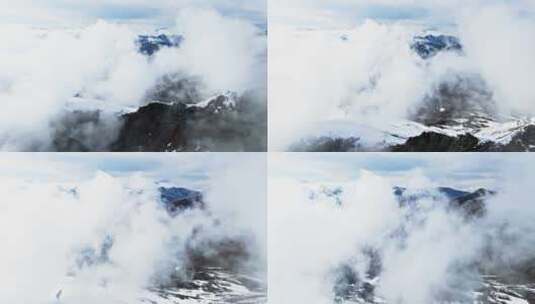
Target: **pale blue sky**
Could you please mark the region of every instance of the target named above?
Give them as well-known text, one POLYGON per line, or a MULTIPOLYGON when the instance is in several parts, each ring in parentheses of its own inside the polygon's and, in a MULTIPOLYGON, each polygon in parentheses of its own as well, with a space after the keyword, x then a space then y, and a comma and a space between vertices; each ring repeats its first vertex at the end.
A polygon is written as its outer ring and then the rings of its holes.
POLYGON ((270 162, 270 176, 296 179, 308 182, 335 182, 348 181, 358 178, 362 170, 370 171, 383 176, 390 177, 402 183, 405 176, 418 172, 441 186, 448 186, 469 190, 481 187, 498 188, 505 179, 510 180, 522 175, 523 171, 532 171, 535 166, 535 155, 523 153, 376 153, 288 153, 274 155, 270 162))
POLYGON ((63 27, 84 25, 100 19, 111 21, 148 24, 160 27, 165 27, 173 25, 179 10, 188 7, 198 7, 215 9, 224 15, 244 18, 258 24, 266 24, 266 0, 106 0, 21 0, 17 1, 7 0, 0 0, 0 23, 28 24, 41 27, 63 27))
POLYGON ((479 7, 493 5, 506 5, 518 11, 527 16, 535 16, 535 2, 522 0, 399 0, 332 0, 328 1, 320 0, 270 0, 270 22, 290 24, 305 27, 326 27, 349 26, 361 23, 366 19, 372 19, 380 21, 407 21, 421 23, 431 26, 451 25, 455 23, 460 14, 470 8, 472 13, 477 12, 479 7))
MULTIPOLYGON (((262 153, 131 153, 38 153, 34 154, 20 153, 4 154, 0 161, 0 177, 12 177, 33 181, 60 182, 70 183, 93 177, 97 171, 102 171, 112 175, 120 176, 138 173, 151 177, 154 181, 164 181, 183 186, 202 186, 213 176, 234 168, 242 168, 248 164, 254 164, 257 169, 266 165, 266 155, 262 153)), ((258 172, 260 179, 265 179, 266 172, 258 172)))

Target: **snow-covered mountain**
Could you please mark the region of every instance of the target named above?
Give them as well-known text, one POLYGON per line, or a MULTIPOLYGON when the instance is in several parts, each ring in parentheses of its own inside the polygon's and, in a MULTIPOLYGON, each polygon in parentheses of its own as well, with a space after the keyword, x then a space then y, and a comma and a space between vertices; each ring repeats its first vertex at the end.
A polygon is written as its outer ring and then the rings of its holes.
POLYGON ((7 60, 2 64, 4 72, 0 77, 0 91, 4 96, 5 111, 12 110, 14 114, 6 116, 0 131, 0 146, 7 151, 174 151, 263 151, 267 144, 265 130, 267 122, 264 75, 261 70, 265 67, 265 35, 256 31, 232 34, 223 29, 227 22, 222 20, 225 24, 214 28, 222 42, 201 38, 207 33, 192 31, 178 33, 168 28, 158 29, 138 24, 118 24, 102 21, 80 28, 65 28, 37 29, 30 26, 20 26, 21 34, 8 36, 9 40, 2 52, 4 58, 13 58, 13 64, 7 60), (142 133, 144 138, 133 142, 128 140, 132 120, 136 120, 133 132, 142 133), (252 44, 240 54, 240 43, 231 43, 226 34, 252 44), (7 117, 22 117, 11 124, 7 122, 7 117), (233 60, 232 56, 249 57, 245 60, 233 60), (158 132, 158 140, 150 139, 158 132))
MULTIPOLYGON (((474 261, 463 264, 459 270, 454 267, 451 271, 459 271, 461 281, 451 285, 448 290, 439 292, 435 295, 436 303, 506 304, 535 303, 535 276, 533 270, 535 266, 533 259, 526 259, 522 261, 501 263, 490 258, 493 254, 490 248, 474 261)), ((393 187, 392 193, 405 213, 406 221, 388 239, 390 243, 398 243, 401 251, 405 245, 405 240, 411 232, 411 221, 426 223, 428 209, 434 204, 459 216, 472 225, 480 226, 487 215, 486 211, 488 200, 493 198, 498 192, 482 188, 472 191, 461 190, 449 187, 422 188, 393 187)), ((332 269, 329 275, 332 291, 333 303, 354 303, 383 304, 390 303, 380 296, 385 290, 381 283, 385 264, 394 267, 384 261, 384 248, 374 246, 373 241, 359 253, 357 258, 349 258, 347 263, 342 263, 332 269)), ((311 184, 308 189, 310 199, 313 204, 320 201, 342 206, 344 199, 344 192, 352 190, 344 186, 325 184, 311 184)))
POLYGON ((462 51, 462 47, 457 37, 448 35, 438 35, 426 34, 428 35, 414 37, 411 47, 418 55, 424 59, 427 59, 434 56, 439 52, 444 51, 454 51, 458 52, 462 51))
POLYGON ((140 303, 157 304, 170 304, 189 303, 208 304, 225 303, 248 304, 258 304, 267 303, 267 296, 265 282, 259 277, 229 272, 227 270, 215 267, 208 267, 196 272, 190 281, 186 282, 176 282, 175 286, 169 287, 152 288, 145 293, 140 299, 140 303))
MULTIPOLYGON (((420 101, 417 107, 410 109, 408 117, 404 119, 397 118, 384 123, 359 122, 350 118, 333 121, 326 121, 310 126, 303 139, 291 146, 289 150, 298 151, 418 151, 479 151, 483 152, 514 151, 535 151, 535 118, 520 114, 503 115, 498 109, 494 94, 479 75, 459 73, 439 84, 420 101)), ((422 64, 427 64, 440 53, 454 53, 458 56, 463 56, 463 48, 458 38, 454 36, 439 34, 428 34, 414 37, 409 48, 422 59, 422 64)), ((366 115, 370 119, 375 116, 372 108, 366 115)))
MULTIPOLYGON (((535 299, 535 281, 513 283, 509 282, 510 278, 493 275, 481 275, 480 279, 469 282, 465 282, 465 284, 475 286, 471 292, 461 291, 456 295, 454 291, 438 303, 481 304, 531 304, 535 299)), ((334 303, 383 304, 389 304, 385 300, 380 297, 376 296, 374 292, 380 279, 377 277, 372 277, 368 274, 366 278, 359 278, 357 273, 352 272, 348 267, 342 267, 338 269, 337 280, 338 285, 334 286, 335 298, 334 303)))
MULTIPOLYGON (((265 275, 258 269, 257 264, 250 266, 251 253, 245 240, 231 236, 218 239, 203 239, 203 231, 207 228, 200 225, 194 228, 196 232, 186 242, 186 247, 176 252, 181 258, 179 265, 169 264, 170 269, 162 269, 162 278, 152 280, 151 285, 145 287, 136 297, 139 303, 161 304, 194 303, 214 304, 219 303, 235 303, 248 304, 267 303, 267 291, 265 275)), ((103 267, 114 264, 110 254, 114 246, 114 239, 111 235, 101 241, 98 251, 94 248, 84 248, 79 252, 75 267, 69 272, 54 294, 55 299, 57 304, 63 303, 62 300, 69 297, 71 292, 79 288, 77 279, 78 275, 82 275, 84 269, 91 267, 103 267)), ((181 187, 167 185, 158 187, 161 204, 171 218, 175 219, 182 216, 193 216, 184 214, 190 212, 205 212, 208 219, 208 223, 220 221, 222 219, 212 218, 203 198, 202 192, 181 187)), ((61 189, 67 194, 77 196, 77 187, 61 189)))
MULTIPOLYGON (((86 96, 83 91, 79 92, 66 103, 58 118, 51 123, 54 130, 52 150, 63 151, 149 151, 157 152, 175 151, 263 151, 266 144, 266 135, 261 133, 267 122, 266 107, 255 100, 255 93, 247 91, 240 94, 231 90, 215 92, 211 95, 200 94, 202 85, 197 77, 191 77, 178 73, 163 76, 145 95, 144 102, 139 108, 111 103, 107 100, 86 96)), ((139 53, 152 57, 163 48, 179 48, 183 38, 182 36, 161 33, 157 35, 139 35, 135 43, 139 53)))
POLYGON ((136 41, 140 53, 150 56, 157 52, 163 47, 179 47, 183 39, 183 37, 179 35, 167 35, 162 33, 158 35, 140 35, 136 41))

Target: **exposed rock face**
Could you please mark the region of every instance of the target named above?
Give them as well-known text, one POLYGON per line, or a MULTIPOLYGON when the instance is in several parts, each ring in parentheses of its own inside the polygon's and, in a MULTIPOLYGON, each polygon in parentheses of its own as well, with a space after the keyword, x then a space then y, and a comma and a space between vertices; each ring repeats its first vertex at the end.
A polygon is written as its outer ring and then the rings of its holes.
POLYGON ((267 108, 256 101, 252 101, 248 94, 239 97, 234 94, 229 93, 218 95, 201 103, 163 102, 152 102, 133 112, 124 114, 108 113, 101 110, 82 110, 66 111, 50 125, 54 130, 52 146, 46 150, 53 151, 78 152, 101 151, 132 152, 198 151, 265 151, 267 144, 267 108))
POLYGON ((327 137, 323 136, 318 138, 303 140, 293 145, 289 150, 293 152, 348 152, 355 151, 359 150, 359 138, 351 137, 347 138, 335 137, 327 137))
POLYGON ((458 137, 452 137, 444 134, 432 132, 424 132, 418 136, 410 138, 402 145, 397 145, 391 148, 391 152, 462 152, 477 151, 479 142, 477 138, 470 134, 462 135, 458 137))
POLYGON ((267 287, 264 279, 260 276, 253 276, 249 274, 243 274, 231 272, 217 267, 208 267, 195 273, 188 282, 176 281, 173 287, 163 286, 151 288, 147 295, 141 299, 141 303, 151 304, 186 303, 212 304, 221 303, 250 304, 258 304, 267 303, 267 287))
POLYGON ((418 204, 418 201, 424 198, 429 198, 435 200, 443 200, 444 198, 448 200, 448 207, 455 211, 460 211, 461 213, 469 218, 476 217, 482 217, 485 213, 485 200, 497 193, 493 191, 482 188, 472 192, 463 191, 447 187, 440 187, 427 191, 409 192, 406 188, 398 187, 394 187, 393 192, 396 197, 402 206, 405 206, 413 204, 418 204))
POLYGON ((165 104, 161 103, 152 103, 140 108, 135 112, 122 115, 122 126, 118 138, 111 147, 111 151, 133 151, 144 152, 179 151, 264 151, 266 146, 265 124, 267 123, 267 116, 265 110, 258 107, 244 97, 240 97, 236 103, 230 103, 229 96, 220 95, 201 107, 194 105, 190 106, 182 103, 165 104))
POLYGON ((535 151, 535 125, 530 125, 523 128, 514 135, 509 143, 505 144, 501 144, 493 142, 483 142, 471 134, 466 134, 455 137, 446 135, 441 133, 431 132, 425 132, 417 136, 409 138, 404 144, 392 146, 390 150, 393 152, 530 152, 535 151))
POLYGON ((462 46, 459 41, 457 37, 446 35, 426 35, 424 36, 416 36, 412 42, 411 47, 421 58, 426 59, 430 58, 434 56, 439 52, 444 51, 462 51, 462 46))
MULTIPOLYGON (((531 152, 535 151, 535 125, 530 125, 525 127, 519 132, 513 136, 512 140, 506 145, 488 145, 488 152, 531 152)), ((486 146, 483 143, 482 146, 486 146)))
POLYGON ((177 35, 169 35, 161 34, 156 36, 152 35, 140 35, 136 41, 136 45, 138 46, 138 51, 145 55, 150 56, 159 51, 163 47, 179 47, 184 37, 177 35))
POLYGON ((477 299, 476 298, 477 303, 488 304, 493 304, 497 303, 502 304, 513 304, 518 303, 531 304, 535 303, 535 283, 531 282, 523 282, 511 283, 502 277, 494 275, 485 275, 483 278, 483 282, 482 287, 478 290, 477 299))
POLYGON ((293 145, 289 150, 295 152, 358 152, 377 151, 400 152, 535 152, 535 125, 528 125, 519 129, 512 137, 511 141, 506 144, 502 144, 490 141, 482 141, 470 133, 463 134, 458 136, 451 136, 443 133, 428 131, 422 133, 416 136, 409 137, 404 143, 390 146, 379 145, 375 146, 364 146, 360 143, 360 139, 355 137, 341 138, 343 137, 328 137, 310 138, 293 145))
POLYGON ((113 143, 111 151, 129 151, 140 152, 173 150, 186 145, 185 123, 186 117, 189 113, 186 104, 178 103, 169 105, 162 103, 152 103, 138 109, 136 112, 125 114, 121 117, 123 124, 117 140, 113 143))
POLYGON ((393 193, 401 204, 402 206, 408 204, 417 203, 420 199, 424 198, 441 199, 445 198, 449 200, 453 200, 464 197, 472 193, 465 191, 463 191, 447 187, 440 187, 427 191, 419 191, 415 193, 408 191, 407 188, 401 187, 394 187, 393 193))
POLYGON ((191 190, 185 188, 175 187, 165 188, 167 187, 161 187, 159 188, 161 200, 169 214, 172 216, 176 216, 185 210, 196 209, 204 209, 205 205, 203 199, 202 193, 197 191, 191 190))
MULTIPOLYGON (((483 304, 531 304, 535 303, 535 283, 525 282, 509 283, 504 277, 493 275, 483 275, 480 281, 466 283, 475 286, 474 290, 468 294, 462 292, 456 293, 453 289, 447 294, 443 295, 441 301, 436 303, 483 304)), ((344 270, 339 270, 340 284, 338 288, 349 287, 344 289, 343 296, 340 294, 335 297, 334 302, 339 303, 378 304, 389 304, 385 300, 379 297, 375 293, 375 287, 373 279, 370 283, 363 283, 352 279, 356 278, 356 274, 349 268, 344 270)), ((335 294, 338 289, 335 289, 335 294)))
POLYGON ((485 200, 489 197, 495 195, 496 192, 481 188, 473 192, 458 196, 450 201, 450 207, 463 211, 468 217, 482 217, 485 213, 485 200))

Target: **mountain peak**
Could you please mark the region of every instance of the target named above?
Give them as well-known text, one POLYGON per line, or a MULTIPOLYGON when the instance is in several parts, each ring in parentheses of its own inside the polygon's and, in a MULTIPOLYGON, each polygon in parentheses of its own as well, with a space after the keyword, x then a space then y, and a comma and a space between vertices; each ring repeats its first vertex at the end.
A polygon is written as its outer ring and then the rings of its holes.
POLYGON ((137 41, 136 39, 136 43, 139 52, 145 55, 150 56, 159 51, 163 47, 179 47, 182 41, 183 41, 183 37, 179 35, 173 35, 160 34, 156 35, 139 35, 137 41))
POLYGON ((411 48, 423 59, 428 59, 434 56, 438 53, 442 51, 453 51, 462 52, 462 46, 458 38, 454 36, 440 34, 440 35, 427 34, 422 36, 415 36, 411 44, 411 48))

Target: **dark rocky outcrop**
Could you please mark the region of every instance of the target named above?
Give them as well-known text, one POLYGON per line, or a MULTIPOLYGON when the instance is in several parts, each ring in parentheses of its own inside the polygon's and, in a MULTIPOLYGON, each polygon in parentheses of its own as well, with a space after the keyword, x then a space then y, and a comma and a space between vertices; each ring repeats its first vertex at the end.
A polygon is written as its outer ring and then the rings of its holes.
POLYGON ((267 120, 266 109, 259 106, 247 100, 247 96, 240 97, 235 106, 227 107, 226 102, 229 97, 221 95, 203 107, 191 106, 181 103, 166 104, 162 103, 152 103, 140 108, 135 112, 126 114, 121 117, 122 125, 118 138, 111 146, 111 151, 126 151, 149 152, 172 151, 265 151, 267 143, 265 131, 267 120))
POLYGON ((433 132, 425 132, 417 136, 409 138, 404 144, 396 145, 391 148, 391 152, 460 152, 479 151, 479 140, 471 134, 467 134, 454 137, 439 133, 433 132))
POLYGON ((159 51, 163 47, 179 47, 182 41, 183 41, 183 37, 178 35, 169 35, 161 34, 156 36, 154 35, 140 35, 136 41, 136 43, 139 52, 145 55, 150 56, 159 51))
POLYGON ((462 46, 458 38, 454 36, 444 35, 426 35, 424 36, 416 36, 411 44, 411 48, 423 59, 428 59, 434 56, 438 53, 442 51, 453 51, 462 52, 462 46))
POLYGON ((309 138, 291 146, 289 151, 296 152, 358 152, 377 151, 400 152, 535 152, 535 125, 529 125, 524 127, 514 135, 509 143, 504 144, 488 141, 482 141, 470 133, 454 136, 431 131, 424 132, 416 136, 410 137, 403 143, 391 146, 364 147, 359 143, 360 139, 353 137, 346 138, 336 137, 333 138, 329 137, 309 138))
POLYGON ((396 152, 530 152, 535 151, 535 125, 530 125, 523 128, 514 135, 509 143, 505 144, 501 144, 493 142, 484 142, 469 133, 462 135, 456 137, 434 132, 425 132, 417 136, 409 138, 405 143, 391 147, 389 151, 396 152))
POLYGON ((519 132, 514 135, 509 143, 505 145, 488 145, 488 152, 535 152, 535 125, 530 125, 525 127, 519 132))
POLYGON ((480 217, 484 215, 486 209, 485 204, 485 200, 492 196, 496 194, 496 192, 481 188, 473 192, 460 196, 450 201, 449 206, 457 210, 462 210, 464 214, 471 218, 474 217, 480 217))
POLYGON ((204 209, 205 207, 202 194, 201 192, 179 187, 159 187, 160 194, 160 198, 164 206, 168 212, 171 216, 175 216, 186 210, 191 209, 204 209))
POLYGON ((328 137, 324 136, 322 137, 314 138, 301 141, 291 146, 289 150, 293 152, 345 152, 358 151, 360 147, 359 138, 351 137, 347 138, 337 137, 328 137))
POLYGON ((267 303, 267 285, 265 276, 260 274, 240 273, 216 267, 206 267, 197 271, 187 280, 175 280, 170 284, 162 284, 157 287, 149 288, 153 295, 151 298, 141 298, 141 303, 153 304, 174 302, 175 303, 187 302, 198 303, 221 303, 254 304, 267 303))
POLYGON ((186 105, 181 103, 172 104, 156 103, 150 103, 134 112, 122 115, 121 118, 123 125, 119 134, 118 138, 111 147, 111 151, 132 151, 136 152, 173 150, 187 145, 185 129, 186 121, 186 117, 193 109, 188 109, 186 105))
POLYGON ((493 191, 481 188, 475 191, 471 192, 459 190, 447 187, 439 187, 435 189, 426 190, 422 190, 415 192, 409 192, 406 188, 400 187, 394 187, 393 192, 401 206, 413 205, 418 203, 421 199, 429 199, 437 201, 442 201, 446 199, 450 210, 456 212, 460 211, 462 215, 469 219, 474 218, 481 217, 486 213, 485 200, 497 193, 493 191))
POLYGON ((455 189, 447 187, 439 187, 435 189, 428 191, 421 191, 413 193, 408 193, 407 188, 401 187, 393 187, 393 193, 403 206, 407 203, 411 203, 416 202, 420 199, 424 198, 441 199, 445 197, 446 199, 453 200, 466 196, 470 194, 470 192, 455 189))
POLYGON ((123 114, 102 112, 102 110, 83 110, 65 111, 50 124, 53 131, 52 145, 42 150, 51 151, 78 152, 108 151, 117 152, 154 152, 177 151, 215 151, 220 152, 231 151, 236 152, 241 151, 256 152, 265 151, 267 144, 267 108, 248 93, 238 97, 234 94, 221 94, 201 104, 189 103, 194 99, 192 94, 180 99, 187 102, 151 102, 133 112, 123 114))

